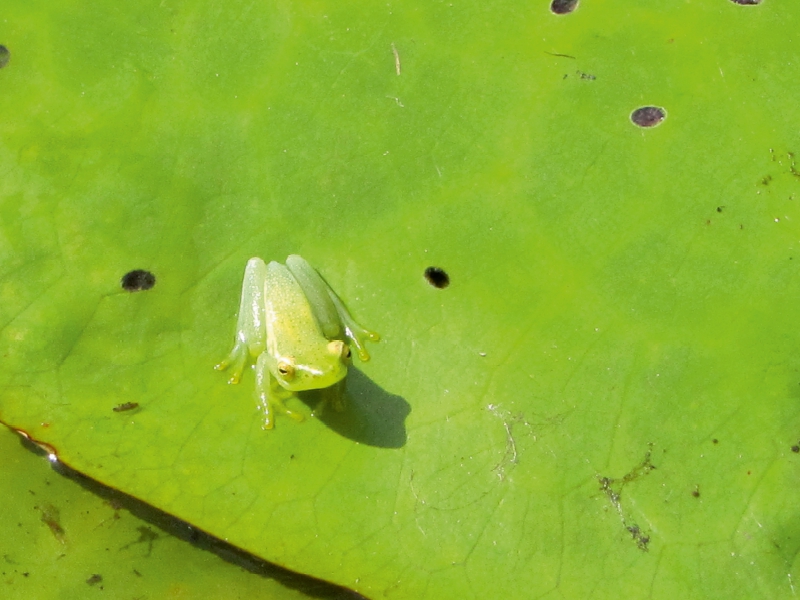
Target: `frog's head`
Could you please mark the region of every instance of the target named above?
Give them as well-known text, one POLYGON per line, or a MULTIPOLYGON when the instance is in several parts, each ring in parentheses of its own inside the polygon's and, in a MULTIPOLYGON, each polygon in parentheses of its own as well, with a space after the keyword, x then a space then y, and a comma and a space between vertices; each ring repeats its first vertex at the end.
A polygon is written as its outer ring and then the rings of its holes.
POLYGON ((278 357, 270 369, 271 373, 278 381, 281 387, 290 391, 301 391, 326 388, 342 380, 347 375, 347 367, 350 361, 351 353, 349 346, 341 340, 333 340, 313 351, 305 351, 299 355, 278 357))

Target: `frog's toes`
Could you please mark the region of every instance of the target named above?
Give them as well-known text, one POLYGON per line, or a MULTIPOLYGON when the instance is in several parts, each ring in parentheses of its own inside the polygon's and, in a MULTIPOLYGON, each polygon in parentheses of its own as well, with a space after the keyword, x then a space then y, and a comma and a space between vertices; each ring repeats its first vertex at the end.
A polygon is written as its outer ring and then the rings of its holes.
POLYGON ((217 370, 222 371, 233 365, 231 376, 228 381, 231 384, 235 384, 239 383, 242 374, 244 370, 244 358, 240 359, 237 359, 229 357, 213 367, 217 370))
POLYGON ((364 341, 368 339, 374 342, 378 342, 380 338, 379 334, 362 328, 354 329, 354 327, 348 325, 345 329, 346 337, 355 347, 361 361, 366 362, 371 358, 364 345, 364 341))

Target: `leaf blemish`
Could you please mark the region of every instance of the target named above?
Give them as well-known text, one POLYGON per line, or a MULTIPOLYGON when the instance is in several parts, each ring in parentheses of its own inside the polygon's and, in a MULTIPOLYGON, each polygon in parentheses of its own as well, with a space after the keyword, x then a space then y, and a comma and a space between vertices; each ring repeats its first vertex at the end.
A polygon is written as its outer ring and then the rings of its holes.
POLYGON ((62 544, 66 544, 65 531, 60 523, 60 512, 58 508, 50 504, 47 504, 41 507, 35 507, 42 513, 41 521, 46 524, 55 538, 62 544))
POLYGON ((124 550, 131 546, 138 544, 147 544, 147 552, 145 556, 149 557, 152 551, 154 541, 158 540, 161 537, 149 527, 145 526, 140 526, 136 528, 140 535, 138 539, 122 546, 119 550, 124 550))
POLYGON ((122 288, 129 292, 144 291, 148 290, 154 287, 156 280, 155 275, 148 271, 141 269, 137 269, 129 272, 124 275, 121 280, 121 284, 122 288))
POLYGON ((394 43, 392 42, 391 47, 394 57, 396 74, 398 77, 401 73, 401 66, 399 54, 396 47, 394 43))
POLYGON ((561 15, 568 14, 572 12, 577 9, 578 4, 578 0, 552 0, 550 8, 553 13, 557 15, 561 15))
POLYGON ((0 68, 7 66, 10 60, 10 52, 6 46, 0 44, 0 68))
POLYGON ((449 275, 441 268, 432 266, 425 269, 424 274, 427 281, 433 286, 439 289, 443 289, 449 286, 450 282, 449 275))
POLYGON ((649 128, 660 124, 666 117, 666 113, 664 109, 656 106, 644 106, 633 111, 630 116, 631 121, 636 125, 643 128, 649 128))
POLYGON ((546 55, 547 54, 556 57, 562 57, 572 59, 576 59, 576 57, 575 56, 559 53, 554 53, 546 51, 544 51, 546 55))
MULTIPOLYGON (((506 475, 506 465, 517 465, 519 455, 516 440, 513 433, 513 429, 515 425, 521 423, 530 430, 532 425, 524 418, 522 413, 513 414, 507 411, 500 409, 496 404, 489 404, 486 409, 502 421, 506 435, 506 444, 503 456, 498 463, 491 469, 496 472, 500 480, 503 481, 506 475)), ((532 439, 536 440, 535 434, 532 439)))
POLYGON ((652 443, 642 462, 621 478, 617 479, 598 476, 601 491, 605 494, 611 504, 617 512, 624 528, 630 533, 638 548, 646 553, 651 539, 640 527, 637 523, 631 521, 622 508, 622 492, 625 486, 650 472, 656 468, 651 461, 652 443))

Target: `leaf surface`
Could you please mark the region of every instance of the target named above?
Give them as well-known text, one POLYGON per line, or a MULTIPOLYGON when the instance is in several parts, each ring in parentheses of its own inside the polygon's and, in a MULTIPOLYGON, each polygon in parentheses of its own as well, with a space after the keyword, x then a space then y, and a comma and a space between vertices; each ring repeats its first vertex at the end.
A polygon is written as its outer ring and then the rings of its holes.
POLYGON ((774 2, 742 7, 726 0, 688 3, 595 1, 556 17, 545 2, 341 3, 223 5, 211 2, 142 2, 131 8, 86 7, 60 2, 13 2, 0 34, 12 57, 0 73, 5 105, 0 130, 0 418, 55 447, 65 463, 271 561, 378 598, 559 597, 745 598, 790 596, 798 576, 798 514, 792 491, 799 474, 798 302, 799 82, 793 43, 800 7, 774 2), (278 261, 297 252, 318 268, 361 323, 382 333, 383 342, 350 381, 350 411, 298 425, 285 418, 263 433, 252 397, 252 375, 232 387, 211 367, 230 350, 244 264, 251 255, 278 261), (157 277, 153 289, 129 294, 118 283, 132 269, 147 269, 157 277), (634 126, 629 115, 644 106, 662 107, 667 117, 654 129, 634 126), (450 286, 437 290, 422 275, 432 265, 449 274, 450 286), (133 413, 112 411, 125 402, 139 403, 133 413))

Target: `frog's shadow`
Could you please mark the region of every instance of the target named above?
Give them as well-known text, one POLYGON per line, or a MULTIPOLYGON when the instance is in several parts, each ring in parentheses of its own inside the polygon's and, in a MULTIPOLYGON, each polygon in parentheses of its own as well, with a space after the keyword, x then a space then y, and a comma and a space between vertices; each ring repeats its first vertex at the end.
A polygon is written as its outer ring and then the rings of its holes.
MULTIPOLYGON (((344 411, 338 412, 329 404, 318 417, 324 424, 341 435, 359 443, 386 448, 399 448, 405 446, 407 439, 405 425, 405 420, 412 409, 406 400, 399 396, 388 393, 352 365, 348 370, 346 382, 345 407, 344 411)), ((310 407, 317 408, 321 399, 321 390, 298 393, 299 398, 310 407)))

